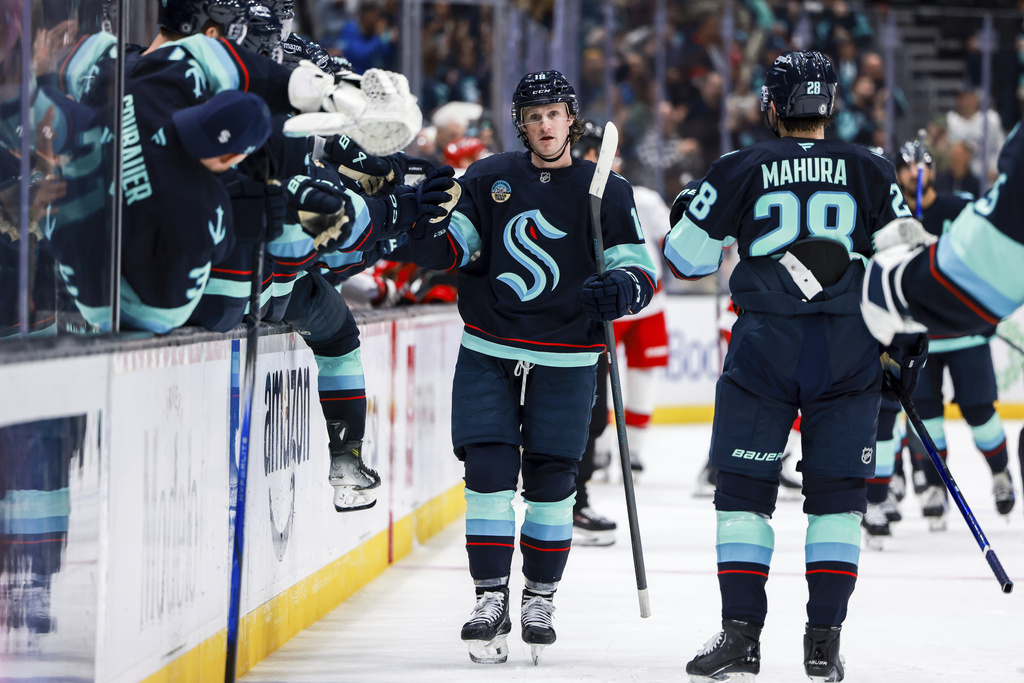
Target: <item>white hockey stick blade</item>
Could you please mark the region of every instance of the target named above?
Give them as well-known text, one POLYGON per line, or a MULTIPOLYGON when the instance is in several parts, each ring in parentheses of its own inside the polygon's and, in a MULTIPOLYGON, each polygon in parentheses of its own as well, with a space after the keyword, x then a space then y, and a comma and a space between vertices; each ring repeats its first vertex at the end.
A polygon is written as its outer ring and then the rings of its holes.
POLYGON ((609 121, 605 127, 595 172, 591 184, 589 194, 593 197, 603 197, 604 192, 618 146, 618 132, 613 122, 609 121))
POLYGON ((284 122, 283 131, 287 137, 306 137, 314 135, 324 137, 345 133, 355 124, 355 120, 349 116, 343 114, 331 112, 315 112, 295 115, 284 122))

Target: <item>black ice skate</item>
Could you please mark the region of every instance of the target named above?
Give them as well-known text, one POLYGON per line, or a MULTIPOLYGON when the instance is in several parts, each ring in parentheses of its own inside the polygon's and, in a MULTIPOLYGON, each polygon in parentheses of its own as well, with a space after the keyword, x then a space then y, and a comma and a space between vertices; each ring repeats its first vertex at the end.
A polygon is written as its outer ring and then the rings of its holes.
POLYGON ((890 536, 889 520, 886 515, 883 503, 874 503, 868 502, 866 511, 861 521, 861 525, 865 532, 865 544, 870 548, 877 550, 882 550, 884 546, 884 539, 890 536))
POLYGON ((948 506, 948 501, 946 488, 941 485, 929 485, 922 495, 922 514, 929 523, 930 530, 935 531, 941 531, 946 529, 946 513, 948 506))
POLYGON ((335 488, 334 501, 335 511, 342 512, 363 510, 373 507, 376 502, 376 490, 381 482, 379 475, 372 469, 366 467, 361 458, 361 441, 352 440, 346 441, 347 427, 345 421, 327 421, 331 462, 329 474, 329 483, 335 488))
POLYGON ((522 595, 521 620, 521 629, 523 641, 531 646, 531 656, 534 664, 538 665, 540 655, 545 647, 555 642, 556 634, 553 628, 553 613, 554 609, 552 595, 540 595, 525 588, 522 595))
POLYGON ((886 517, 889 522, 898 522, 902 520, 902 516, 898 506, 899 499, 894 491, 890 488, 885 499, 881 504, 886 517))
POLYGON ((484 590, 477 595, 477 601, 469 620, 462 627, 461 638, 468 643, 470 659, 476 663, 503 663, 507 661, 508 651, 506 637, 511 629, 511 625, 508 606, 510 593, 505 585, 484 590))
POLYGON ((810 679, 816 683, 830 683, 843 681, 845 675, 844 666, 844 658, 839 654, 841 626, 814 627, 807 625, 805 630, 804 643, 804 662, 805 672, 810 679))
POLYGON ((759 638, 762 628, 749 622, 727 619, 722 620, 723 629, 706 643, 694 659, 687 663, 686 671, 690 676, 690 683, 713 683, 746 681, 751 682, 755 681, 760 668, 759 638))
POLYGON ((1002 515, 1008 515, 1013 509, 1015 502, 1015 497, 1013 485, 1008 468, 993 475, 993 492, 998 513, 1002 515))
POLYGON ((598 514, 591 507, 587 506, 573 512, 573 533, 572 544, 582 546, 608 546, 614 544, 615 538, 616 523, 598 514))

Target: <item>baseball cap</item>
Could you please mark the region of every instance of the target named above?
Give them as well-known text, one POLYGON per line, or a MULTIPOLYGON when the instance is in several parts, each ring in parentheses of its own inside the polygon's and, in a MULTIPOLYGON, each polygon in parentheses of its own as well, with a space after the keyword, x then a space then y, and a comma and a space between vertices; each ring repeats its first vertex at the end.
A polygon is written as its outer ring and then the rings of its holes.
POLYGON ((265 102, 259 97, 253 94, 235 90, 228 90, 217 94, 206 102, 177 111, 172 116, 173 122, 185 149, 191 156, 197 159, 216 157, 226 154, 250 154, 261 146, 271 134, 270 112, 265 102))

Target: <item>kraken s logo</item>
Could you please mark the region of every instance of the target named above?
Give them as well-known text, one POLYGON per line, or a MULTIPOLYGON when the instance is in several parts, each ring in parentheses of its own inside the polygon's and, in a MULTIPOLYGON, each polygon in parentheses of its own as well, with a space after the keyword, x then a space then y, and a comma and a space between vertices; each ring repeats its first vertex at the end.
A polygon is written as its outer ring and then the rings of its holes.
POLYGON ((567 234, 549 223, 537 209, 522 213, 515 217, 504 227, 503 242, 510 255, 528 271, 533 278, 532 286, 528 287, 526 281, 516 273, 504 272, 496 278, 510 287, 523 302, 530 301, 538 297, 548 286, 548 272, 551 273, 551 291, 557 286, 560 275, 559 269, 553 258, 537 244, 538 234, 549 239, 560 239, 567 234))

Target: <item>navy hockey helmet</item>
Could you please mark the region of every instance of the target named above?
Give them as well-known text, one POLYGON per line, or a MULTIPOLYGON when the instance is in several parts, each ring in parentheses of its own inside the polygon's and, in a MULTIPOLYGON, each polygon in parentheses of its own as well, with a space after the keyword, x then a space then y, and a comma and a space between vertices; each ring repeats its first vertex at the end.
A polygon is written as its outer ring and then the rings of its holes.
POLYGON ((265 3, 278 18, 281 21, 283 29, 282 34, 282 40, 286 40, 292 34, 295 14, 294 10, 295 0, 265 0, 265 3))
POLYGON ((277 16, 265 5, 259 2, 252 1, 247 4, 247 30, 244 39, 237 42, 244 47, 264 56, 269 56, 281 64, 283 55, 281 43, 283 27, 277 16))
POLYGON ((837 78, 831 63, 825 55, 816 51, 790 51, 778 57, 766 74, 761 97, 762 111, 768 111, 770 102, 774 102, 778 118, 807 118, 832 116, 835 101, 837 78))
POLYGON ((584 123, 584 130, 580 138, 572 145, 571 154, 575 159, 581 159, 591 150, 599 150, 603 139, 604 131, 604 127, 586 120, 584 123))
POLYGON ((245 37, 247 21, 247 10, 246 3, 239 0, 160 0, 158 15, 158 25, 170 32, 187 36, 200 33, 208 22, 219 24, 223 29, 224 37, 237 43, 245 37))
POLYGON ((307 60, 313 63, 322 71, 333 75, 339 71, 339 65, 327 52, 323 47, 313 41, 305 39, 295 33, 282 40, 281 45, 283 52, 283 63, 290 68, 295 68, 301 60, 307 60))
POLYGON ((934 167, 934 160, 931 154, 919 140, 909 141, 900 147, 894 158, 893 162, 897 169, 907 166, 911 164, 922 163, 929 167, 934 167))
POLYGON ((574 89, 560 72, 555 70, 525 74, 519 83, 513 96, 512 107, 512 117, 517 130, 521 130, 522 125, 521 116, 523 108, 527 107, 561 102, 566 103, 569 116, 574 118, 578 116, 579 107, 578 102, 574 89))

